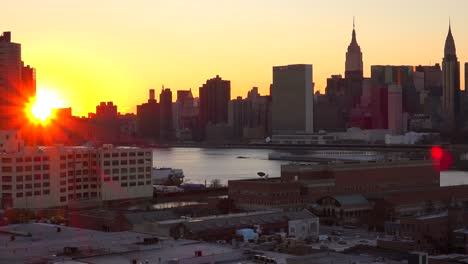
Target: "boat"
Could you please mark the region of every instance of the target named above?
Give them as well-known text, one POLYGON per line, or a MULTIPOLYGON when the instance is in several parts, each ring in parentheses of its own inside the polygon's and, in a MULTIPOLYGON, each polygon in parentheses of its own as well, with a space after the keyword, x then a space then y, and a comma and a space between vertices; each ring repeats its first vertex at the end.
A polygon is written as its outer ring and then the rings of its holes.
POLYGON ((153 167, 151 176, 153 185, 179 186, 182 184, 184 178, 184 174, 182 169, 165 168, 163 167, 161 168, 154 168, 153 167))

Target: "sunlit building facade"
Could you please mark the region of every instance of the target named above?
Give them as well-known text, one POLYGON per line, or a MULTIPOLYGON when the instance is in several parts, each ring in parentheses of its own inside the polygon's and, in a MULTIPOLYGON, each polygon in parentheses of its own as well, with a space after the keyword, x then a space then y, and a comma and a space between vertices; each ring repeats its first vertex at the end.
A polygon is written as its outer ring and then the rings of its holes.
POLYGON ((151 150, 133 147, 115 147, 111 145, 104 145, 98 148, 90 147, 67 147, 63 146, 45 147, 24 147, 20 135, 15 131, 1 131, 0 136, 0 144, 5 147, 0 155, 0 204, 2 208, 42 208, 61 207, 88 202, 99 202, 126 199, 148 198, 152 196, 151 174, 152 162, 152 154, 151 150))

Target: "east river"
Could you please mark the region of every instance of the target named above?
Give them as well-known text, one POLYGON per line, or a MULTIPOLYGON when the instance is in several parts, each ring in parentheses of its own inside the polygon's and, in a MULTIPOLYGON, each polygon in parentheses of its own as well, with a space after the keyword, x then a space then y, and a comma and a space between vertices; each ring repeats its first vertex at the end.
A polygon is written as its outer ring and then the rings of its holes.
MULTIPOLYGON (((280 164, 290 163, 287 161, 268 160, 268 154, 275 150, 263 149, 236 149, 214 148, 162 148, 153 150, 153 165, 156 167, 167 167, 183 169, 185 176, 185 182, 192 183, 209 183, 214 179, 218 179, 225 184, 229 180, 239 179, 258 178, 257 172, 264 172, 270 175, 270 177, 280 177, 280 164)), ((456 171, 441 172, 441 186, 468 184, 468 172, 456 171)))

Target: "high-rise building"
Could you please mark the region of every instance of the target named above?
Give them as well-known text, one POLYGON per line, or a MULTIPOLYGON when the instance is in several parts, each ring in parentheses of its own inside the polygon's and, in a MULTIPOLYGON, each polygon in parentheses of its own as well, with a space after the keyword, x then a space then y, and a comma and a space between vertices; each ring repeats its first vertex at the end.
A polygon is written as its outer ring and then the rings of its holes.
POLYGON ((233 130, 233 135, 235 139, 255 139, 264 138, 270 135, 270 119, 271 115, 270 106, 270 96, 261 96, 258 92, 258 87, 253 87, 248 93, 247 98, 243 99, 239 97, 229 102, 229 125, 233 130))
POLYGON ((172 139, 174 135, 173 122, 172 99, 172 93, 170 89, 166 88, 163 87, 161 92, 160 95, 160 119, 161 139, 164 140, 168 140, 172 139))
POLYGON ((221 79, 218 75, 216 77, 208 80, 203 86, 199 88, 200 104, 200 125, 202 130, 205 130, 207 124, 212 124, 214 125, 223 123, 227 125, 228 119, 228 105, 230 98, 230 94, 231 88, 230 81, 221 79))
POLYGON ((313 86, 313 66, 310 64, 298 64, 294 65, 278 66, 273 67, 272 107, 272 126, 273 134, 294 133, 313 133, 314 129, 313 120, 314 87, 313 86))
POLYGON ((145 139, 153 141, 159 141, 160 137, 160 106, 157 102, 155 98, 155 90, 150 88, 149 93, 149 97, 148 102, 137 106, 137 132, 139 136, 145 139))
POLYGON ((403 127, 402 94, 402 89, 400 85, 392 84, 388 86, 388 129, 392 130, 395 133, 399 134, 403 131, 403 127))
POLYGON ((0 123, 0 128, 5 129, 18 128, 23 122, 26 117, 23 115, 25 106, 30 98, 35 96, 35 76, 34 69, 30 67, 24 67, 24 64, 21 59, 21 45, 17 43, 11 42, 11 32, 4 32, 0 37, 0 123), (23 84, 26 85, 25 90, 23 90, 23 84))
POLYGON ((442 84, 443 89, 442 98, 442 111, 444 115, 445 123, 445 127, 448 129, 455 129, 459 127, 460 107, 460 67, 458 59, 457 59, 455 43, 452 34, 450 24, 449 26, 449 30, 446 38, 444 50, 444 56, 442 64, 442 75, 443 73, 442 84))
POLYGON ((355 27, 354 22, 354 18, 353 20, 353 25, 352 38, 351 42, 348 47, 346 54, 345 71, 345 78, 349 77, 354 76, 362 78, 363 76, 363 64, 362 53, 360 47, 357 42, 356 37, 355 27))
POLYGON ((465 62, 464 66, 465 72, 465 92, 468 91, 468 62, 465 62))

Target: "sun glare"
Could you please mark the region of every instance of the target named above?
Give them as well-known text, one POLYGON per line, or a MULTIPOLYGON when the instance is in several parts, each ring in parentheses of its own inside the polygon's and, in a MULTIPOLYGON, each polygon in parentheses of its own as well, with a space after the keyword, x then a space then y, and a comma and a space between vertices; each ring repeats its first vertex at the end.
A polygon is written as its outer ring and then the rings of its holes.
POLYGON ((52 118, 53 120, 54 114, 54 109, 58 108, 63 107, 63 103, 57 95, 49 91, 45 90, 38 90, 35 98, 32 99, 26 110, 28 114, 29 118, 33 123, 40 124, 45 124, 49 123, 52 118))

